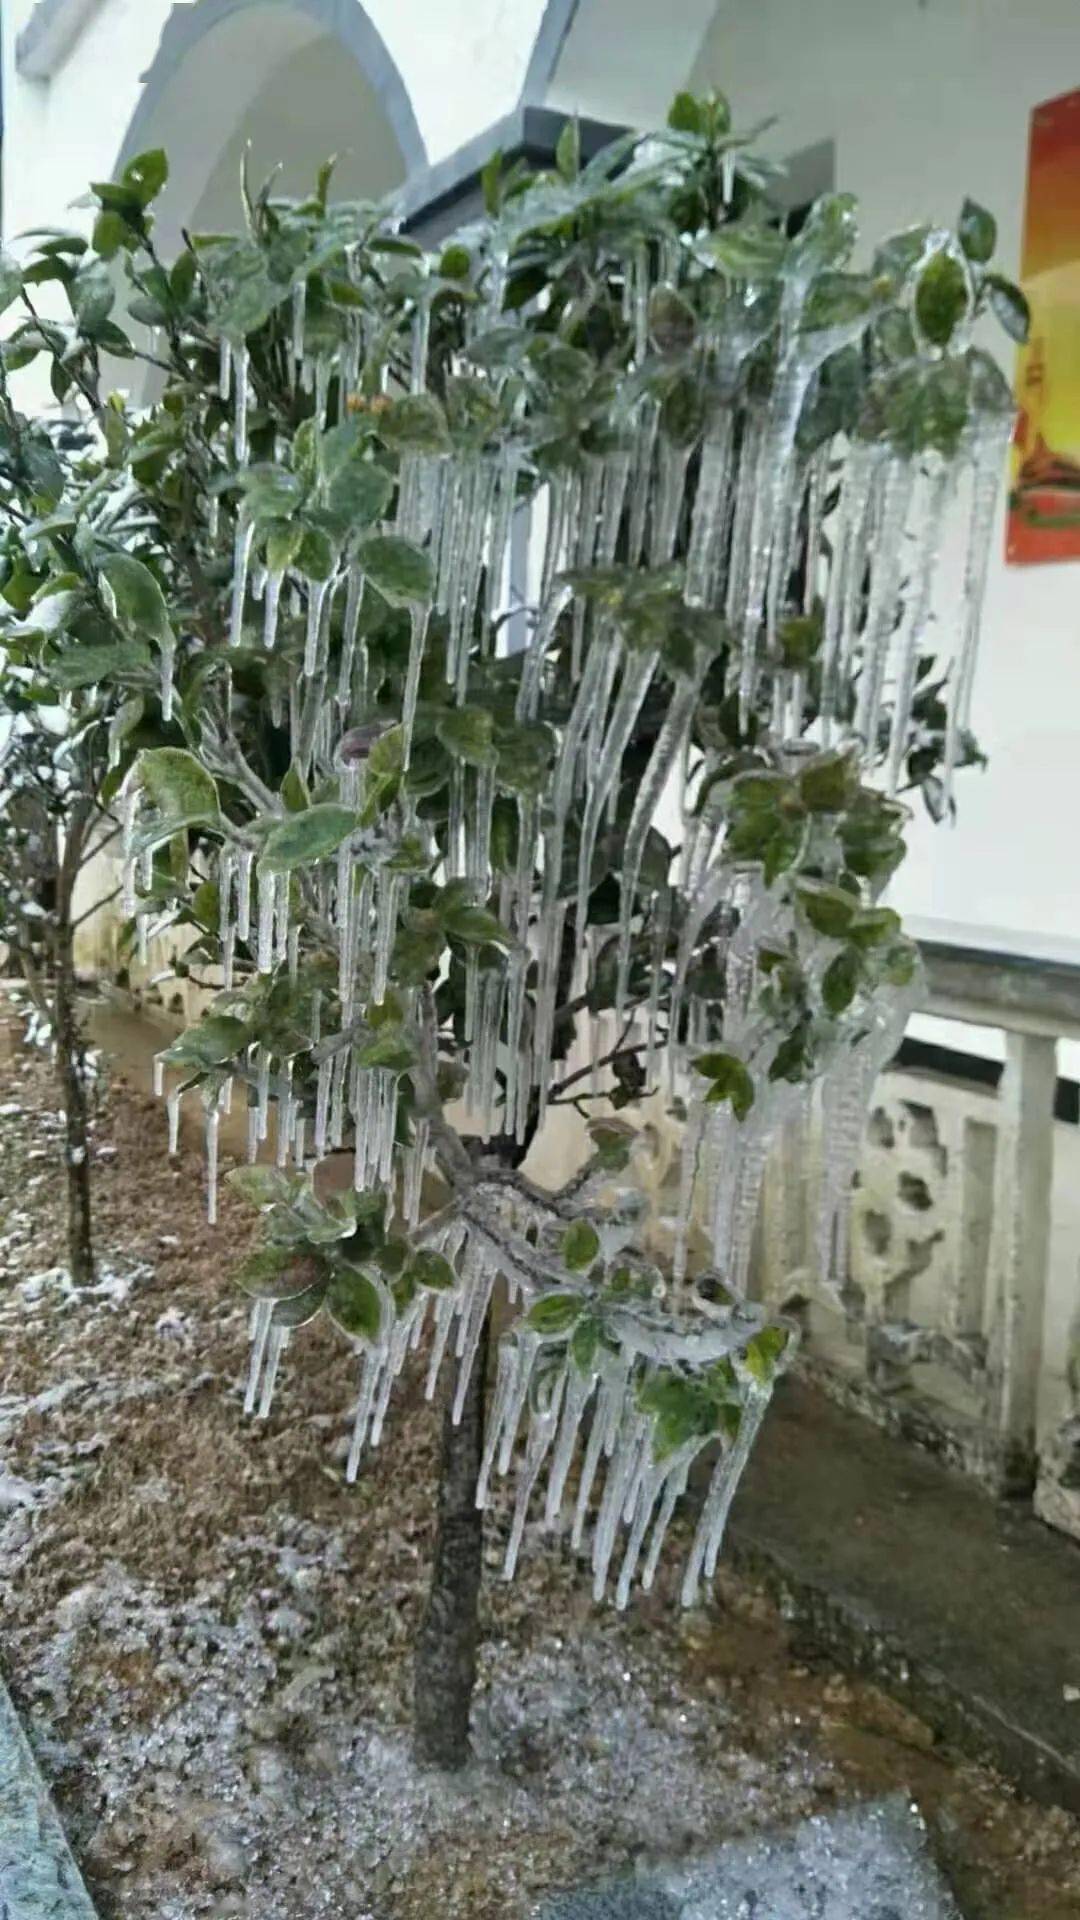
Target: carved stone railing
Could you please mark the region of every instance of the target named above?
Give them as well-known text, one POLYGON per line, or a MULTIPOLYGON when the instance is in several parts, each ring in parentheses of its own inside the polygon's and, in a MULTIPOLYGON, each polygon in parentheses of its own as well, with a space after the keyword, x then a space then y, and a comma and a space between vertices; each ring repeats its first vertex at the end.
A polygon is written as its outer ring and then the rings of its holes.
POLYGON ((895 1432, 933 1447, 999 1492, 1032 1493, 1042 1518, 1080 1537, 1080 1352, 1069 1356, 1080 1322, 1080 1129, 1055 1118, 1058 1041, 1080 1039, 1080 966, 928 940, 922 944, 928 987, 925 1011, 950 1021, 999 1029, 1004 1034, 1004 1063, 996 1090, 979 1076, 897 1063, 879 1079, 852 1208, 849 1252, 841 1298, 822 1283, 815 1251, 815 1206, 821 1143, 813 1120, 784 1137, 770 1165, 756 1262, 757 1286, 770 1304, 796 1310, 804 1325, 803 1365, 833 1393, 895 1432))

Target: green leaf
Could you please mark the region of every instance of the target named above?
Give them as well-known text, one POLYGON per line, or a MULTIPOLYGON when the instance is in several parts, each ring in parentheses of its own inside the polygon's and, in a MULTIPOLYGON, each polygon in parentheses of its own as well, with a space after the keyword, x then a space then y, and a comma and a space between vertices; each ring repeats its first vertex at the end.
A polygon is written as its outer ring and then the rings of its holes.
POLYGON ((770 280, 780 274, 788 244, 783 233, 754 217, 722 227, 698 244, 730 278, 752 281, 770 280))
POLYGON ((273 1206, 293 1204, 305 1185, 303 1175, 288 1173, 273 1167, 262 1165, 244 1165, 231 1170, 226 1176, 227 1183, 246 1201, 261 1211, 267 1211, 273 1206))
POLYGON ((280 791, 282 801, 288 813, 298 813, 307 809, 311 804, 309 791, 297 763, 293 761, 282 780, 280 791))
POLYGON ((694 1069, 712 1082, 706 1099, 709 1104, 719 1104, 729 1100, 737 1119, 744 1119, 753 1105, 755 1094, 753 1079, 746 1065, 735 1056, 719 1052, 698 1057, 694 1062, 694 1069))
POLYGON ((358 1268, 349 1267, 336 1270, 330 1283, 326 1304, 333 1319, 347 1334, 373 1344, 377 1344, 382 1334, 384 1310, 382 1294, 372 1277, 358 1268))
POLYGON ((18 262, 5 251, 0 251, 0 314, 7 310, 19 295, 23 284, 23 274, 18 262))
POLYGON ((916 288, 914 306, 916 320, 926 340, 933 346, 944 347, 948 344, 958 324, 968 310, 970 297, 968 279, 963 267, 951 252, 943 249, 933 255, 921 273, 916 288))
POLYGON ((800 883, 795 890, 798 904, 812 928, 826 938, 844 938, 860 905, 858 899, 846 890, 826 883, 807 880, 800 883))
POLYGON ((979 264, 985 264, 992 256, 996 245, 997 231, 995 218, 988 210, 970 198, 965 198, 961 211, 957 231, 961 246, 967 258, 979 264))
POLYGON ((549 1294, 534 1302, 526 1317, 526 1323, 531 1330, 545 1337, 558 1337, 568 1332, 582 1314, 586 1302, 579 1296, 572 1294, 549 1294))
POLYGON ((863 951, 886 944, 900 933, 901 925, 900 917, 894 910, 882 907, 862 909, 854 918, 848 930, 849 939, 863 951))
POLYGON ((359 1065, 365 1069, 383 1069, 398 1073, 407 1072, 415 1063, 416 1056, 414 1044, 402 1027, 394 1025, 382 1028, 358 1049, 356 1057, 359 1065))
POLYGON ((107 267, 101 259, 90 259, 77 273, 69 288, 69 294, 73 312, 82 332, 93 333, 109 315, 115 303, 115 287, 107 267))
POLYGON ((777 635, 784 666, 792 670, 801 670, 806 668, 816 656, 821 646, 824 626, 823 610, 817 609, 810 614, 791 616, 781 621, 778 626, 777 635))
POLYGON ((565 1265, 572 1271, 583 1271, 592 1265, 600 1254, 600 1239, 595 1227, 588 1220, 581 1218, 571 1223, 563 1237, 562 1255, 565 1265))
POLYGON ((608 1171, 622 1171, 629 1163, 634 1145, 638 1137, 637 1130, 629 1123, 613 1117, 605 1117, 588 1122, 588 1131, 599 1166, 608 1171))
POLYGON ((165 648, 173 644, 173 634, 162 591, 155 576, 143 563, 126 553, 116 553, 106 557, 101 566, 100 580, 103 597, 110 612, 120 626, 132 637, 148 639, 165 648))
POLYGON ((133 190, 143 208, 149 205, 163 189, 169 177, 169 167, 166 152, 161 149, 153 149, 138 155, 126 165, 122 178, 123 185, 133 190))
POLYGON ((667 115, 667 125, 674 131, 702 136, 705 130, 705 119, 702 105, 694 95, 688 91, 680 91, 675 97, 667 115))
POLYGON ((657 350, 664 355, 675 355, 685 353, 692 347, 697 331, 697 321, 693 306, 671 286, 659 286, 653 292, 649 301, 648 316, 650 336, 657 350))
POLYGON ((305 532, 296 557, 296 570, 308 581, 321 584, 331 580, 337 564, 337 554, 333 543, 323 528, 309 528, 305 532))
POLYGON ((437 1292, 451 1291, 456 1285, 456 1276, 450 1263, 441 1254, 429 1249, 421 1249, 414 1255, 408 1270, 416 1285, 437 1292))
POLYGON ((327 801, 294 814, 272 829, 266 840, 260 859, 260 868, 269 873, 288 873, 299 867, 310 865, 331 855, 357 827, 358 817, 354 810, 327 801))
POLYGON ((844 750, 835 750, 818 755, 803 767, 798 776, 798 789, 803 804, 810 812, 840 812, 848 805, 858 790, 859 778, 858 762, 852 752, 844 750))
POLYGON ((54 685, 70 690, 93 686, 105 686, 148 669, 152 660, 149 652, 141 643, 134 641, 120 641, 115 643, 81 644, 69 648, 49 661, 46 670, 54 685))
POLYGON ((508 947, 514 944, 512 936, 494 914, 485 909, 466 902, 455 902, 444 912, 443 921, 447 934, 467 945, 495 944, 508 947))
POLYGON ((776 1375, 779 1363, 789 1346, 790 1334, 785 1328, 771 1325, 763 1328, 748 1342, 743 1358, 747 1369, 758 1384, 765 1386, 771 1385, 776 1375))
POLYGON ((219 1066, 232 1059, 246 1046, 251 1036, 245 1022, 233 1016, 206 1014, 199 1024, 187 1030, 166 1050, 165 1059, 179 1066, 192 1066, 207 1070, 219 1066))
POLYGON ((368 535, 359 543, 357 559, 365 575, 392 605, 427 604, 433 596, 433 572, 429 556, 412 543, 396 535, 368 535))
POLYGON ((186 749, 165 747, 142 751, 137 762, 137 777, 156 811, 174 830, 181 825, 217 821, 220 812, 217 789, 212 777, 186 749))
POLYGON ((266 543, 266 565, 270 574, 281 574, 293 565, 304 542, 304 530, 301 524, 293 522, 273 526, 268 532, 266 543))
POLYGON ((567 119, 561 130, 556 144, 555 155, 556 169, 564 181, 571 184, 576 180, 580 170, 581 159, 580 126, 575 116, 567 119))
POLYGON ((854 998, 860 979, 860 961, 858 951, 846 946, 830 963, 822 977, 822 998, 824 1006, 832 1015, 838 1015, 846 1010, 854 998))
POLYGON ((1019 344, 1026 344, 1030 331, 1030 308, 1026 296, 1021 288, 1004 276, 996 274, 987 274, 985 282, 991 310, 1010 337, 1019 344))
POLYGON ((460 243, 451 243, 444 250, 439 259, 438 270, 440 278, 461 281, 468 280, 471 272, 472 260, 468 248, 460 243))
POLYGON ((587 1377, 592 1374, 601 1334, 600 1323, 593 1315, 583 1314, 574 1326, 569 1345, 570 1358, 579 1372, 587 1377))
POLYGON ((489 767, 495 765, 496 755, 493 745, 493 716, 488 709, 470 706, 460 706, 448 709, 440 715, 436 727, 437 738, 454 759, 479 767, 489 767))
POLYGON ((405 395, 392 403, 378 418, 378 432, 385 443, 400 450, 436 454, 449 450, 450 438, 444 410, 437 398, 429 394, 405 395))
POLYGON ((130 223, 119 212, 112 210, 102 210, 94 223, 92 242, 95 251, 104 261, 112 260, 121 250, 134 245, 135 235, 130 223))
POLYGON ((292 1247, 273 1244, 254 1250, 245 1260, 234 1276, 242 1290, 252 1298, 277 1302, 302 1299, 311 1289, 312 1261, 292 1247))

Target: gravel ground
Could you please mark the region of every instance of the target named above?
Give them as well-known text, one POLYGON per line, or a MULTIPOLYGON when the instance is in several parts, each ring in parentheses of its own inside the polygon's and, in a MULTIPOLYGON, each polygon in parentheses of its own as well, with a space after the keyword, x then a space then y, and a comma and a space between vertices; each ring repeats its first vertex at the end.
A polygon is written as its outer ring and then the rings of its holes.
POLYGON ((1062 1813, 1025 1804, 1000 1780, 937 1745, 930 1729, 873 1687, 803 1663, 766 1598, 724 1573, 709 1609, 680 1615, 664 1580, 623 1617, 593 1606, 566 1543, 530 1531, 519 1579, 507 1589, 495 1581, 504 1516, 492 1515, 473 1766, 453 1781, 417 1770, 408 1748, 409 1646, 422 1601, 430 1537, 435 1421, 412 1381, 404 1384, 383 1445, 353 1489, 342 1478, 355 1362, 332 1331, 309 1330, 288 1351, 271 1420, 246 1423, 239 1408, 247 1316, 226 1280, 251 1231, 248 1214, 226 1197, 217 1229, 205 1226, 199 1152, 188 1146, 170 1163, 158 1105, 114 1074, 95 1123, 94 1163, 100 1275, 96 1290, 76 1297, 64 1273, 56 1104, 46 1062, 0 1007, 0 1656, 103 1920, 191 1920, 202 1915, 301 1920, 326 1912, 347 1920, 527 1920, 542 1895, 852 1801, 900 1790, 920 1804, 969 1920, 1066 1920, 1080 1913, 1080 1826, 1062 1813))

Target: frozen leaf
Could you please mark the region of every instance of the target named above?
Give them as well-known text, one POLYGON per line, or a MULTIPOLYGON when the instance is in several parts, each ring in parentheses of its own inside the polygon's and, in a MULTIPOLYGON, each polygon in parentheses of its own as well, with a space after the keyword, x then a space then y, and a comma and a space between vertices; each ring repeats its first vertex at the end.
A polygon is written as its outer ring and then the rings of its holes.
POLYGON ((383 1304, 381 1292, 370 1275, 356 1267, 340 1267, 335 1271, 330 1283, 326 1299, 327 1308, 335 1321, 347 1334, 375 1345, 381 1337, 383 1326, 383 1304))
POLYGON ((577 1219, 568 1227, 562 1241, 562 1255, 565 1265, 572 1271, 584 1271, 594 1263, 600 1253, 600 1239, 595 1227, 586 1219, 577 1219))
POLYGON ((994 216, 984 207, 967 197, 962 206, 957 230, 961 245, 967 257, 976 263, 985 264, 992 257, 996 244, 997 228, 994 216))
POLYGON ((556 1337, 564 1334, 575 1324, 583 1310, 584 1303, 580 1296, 569 1294, 549 1294, 536 1301, 527 1314, 527 1323, 534 1332, 546 1337, 556 1337))
POLYGON ((260 867, 268 873, 288 873, 299 867, 315 864, 331 855, 357 827, 357 815, 353 810, 331 802, 326 802, 293 814, 271 830, 267 837, 260 858, 260 867))
POLYGON ((729 1100, 737 1118, 744 1119, 753 1105, 755 1094, 753 1079, 745 1063, 733 1055, 717 1052, 697 1057, 693 1063, 695 1071, 705 1076, 711 1083, 706 1098, 709 1104, 720 1104, 729 1100))
POLYGON ((432 598, 433 580, 431 563, 428 555, 411 542, 397 535, 367 535, 359 544, 357 551, 358 563, 374 587, 394 606, 428 602, 432 598))
POLYGON ((184 825, 216 821, 219 817, 218 793, 214 780, 193 755, 185 749, 165 747, 143 751, 137 763, 138 779, 158 815, 174 829, 184 825))

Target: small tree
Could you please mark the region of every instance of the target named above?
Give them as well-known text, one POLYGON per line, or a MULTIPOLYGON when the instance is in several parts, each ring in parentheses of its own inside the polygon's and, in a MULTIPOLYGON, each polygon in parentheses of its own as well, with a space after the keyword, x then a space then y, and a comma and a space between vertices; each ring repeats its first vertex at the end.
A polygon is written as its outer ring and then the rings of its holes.
POLYGON ((967 726, 989 522, 1010 415, 1007 387, 968 329, 987 304, 1022 330, 1022 296, 989 268, 994 221, 968 202, 957 234, 919 227, 884 244, 867 272, 852 271, 854 203, 828 195, 790 239, 768 206, 771 171, 732 130, 725 101, 679 98, 663 135, 621 142, 583 168, 568 126, 552 173, 486 169, 487 217, 432 258, 374 208, 329 201, 329 169, 302 204, 246 190, 242 237, 194 236, 172 265, 155 255, 150 208, 167 168, 153 153, 101 187, 93 247, 73 276, 112 292, 103 261, 122 265, 164 376, 160 402, 114 429, 115 456, 139 504, 121 616, 159 647, 166 745, 123 757, 129 871, 148 861, 138 914, 172 903, 223 989, 165 1057, 204 1105, 213 1203, 221 1106, 239 1086, 248 1100, 251 1164, 231 1177, 264 1214, 266 1241, 239 1277, 255 1303, 248 1409, 266 1413, 290 1333, 324 1311, 359 1350, 359 1395, 348 1474, 380 1434, 394 1379, 430 1327, 429 1392, 452 1344, 459 1359, 444 1431, 434 1579, 417 1653, 417 1740, 423 1757, 457 1765, 466 1755, 481 1558, 480 1510, 525 1425, 505 1569, 513 1573, 534 1488, 546 1473, 546 1520, 560 1514, 578 1435, 585 1439, 572 1528, 576 1546, 602 1481, 591 1552, 596 1595, 605 1592, 624 1520, 615 1599, 653 1578, 668 1521, 701 1449, 716 1453, 682 1588, 689 1604, 713 1569, 734 1489, 793 1335, 746 1296, 758 1191, 771 1138, 818 1089, 826 1149, 822 1261, 843 1287, 843 1211, 869 1089, 917 994, 917 952, 879 896, 903 854, 904 787, 947 806, 955 767, 974 753, 967 726), (665 1271, 650 1258, 631 1176, 641 1101, 664 1093, 685 1124, 680 1220, 665 1271), (526 1179, 521 1161, 554 1106, 590 1114, 591 1158, 559 1194, 526 1179), (941 668, 930 627, 943 518, 961 494, 970 536, 941 668), (500 1278, 517 1304, 486 1403, 490 1298, 500 1278), (511 532, 520 515, 530 524, 530 579, 507 581, 511 532), (696 1207, 712 1248, 709 1269, 687 1278, 687 1227, 696 1207), (340 1155, 352 1184, 334 1192, 321 1172, 340 1155), (259 1159, 275 1109, 274 1166, 259 1159))
MULTIPOLYGON (((142 709, 121 693, 110 675, 140 657, 140 647, 113 635, 99 592, 92 591, 78 553, 81 536, 95 526, 100 544, 100 591, 114 565, 123 568, 124 502, 113 498, 120 477, 107 466, 104 443, 96 433, 28 421, 13 408, 5 377, 0 380, 0 510, 3 609, 0 613, 0 939, 24 979, 54 1058, 64 1125, 69 1267, 77 1286, 94 1280, 88 1117, 87 1052, 77 993, 75 946, 77 930, 101 903, 79 904, 80 882, 120 831, 109 806, 119 745, 142 709)), ((0 285, 9 299, 20 278, 12 263, 0 261, 0 285)))

